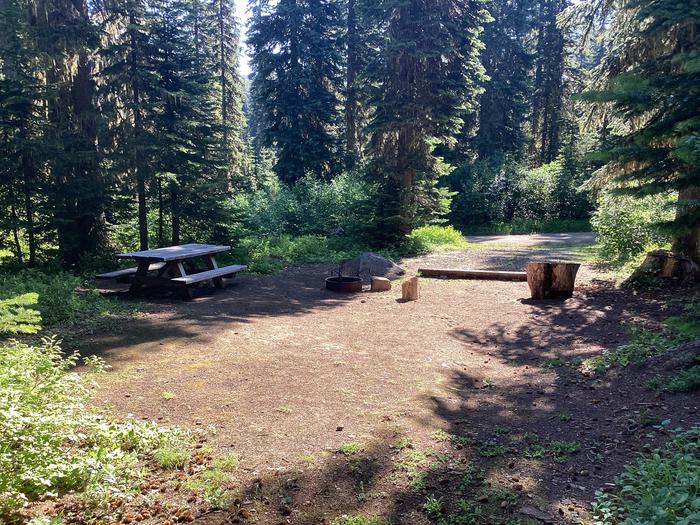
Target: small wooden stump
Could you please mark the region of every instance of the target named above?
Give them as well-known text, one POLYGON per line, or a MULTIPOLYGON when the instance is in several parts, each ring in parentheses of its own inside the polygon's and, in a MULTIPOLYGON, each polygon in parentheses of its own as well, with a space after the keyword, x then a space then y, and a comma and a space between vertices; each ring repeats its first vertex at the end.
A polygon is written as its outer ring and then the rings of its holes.
POLYGON ((413 277, 408 279, 402 283, 402 297, 403 301, 414 301, 418 300, 419 295, 418 286, 418 277, 413 277))
POLYGON ((370 281, 371 283, 371 292, 383 292, 391 290, 391 283, 389 279, 381 277, 372 276, 370 281))
POLYGON ((558 262, 529 262, 527 268, 527 280, 531 293, 532 298, 538 300, 551 298, 556 299, 564 299, 572 297, 575 286, 575 280, 580 264, 576 263, 558 262))

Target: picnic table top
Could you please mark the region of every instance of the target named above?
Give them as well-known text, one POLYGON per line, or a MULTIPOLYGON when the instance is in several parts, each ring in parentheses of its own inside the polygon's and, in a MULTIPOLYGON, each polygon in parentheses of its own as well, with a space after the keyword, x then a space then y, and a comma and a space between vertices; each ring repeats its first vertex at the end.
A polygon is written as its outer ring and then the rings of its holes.
POLYGON ((203 244, 187 244, 149 250, 117 254, 117 258, 123 258, 166 262, 186 259, 199 256, 202 256, 225 252, 231 250, 230 246, 213 245, 203 244))

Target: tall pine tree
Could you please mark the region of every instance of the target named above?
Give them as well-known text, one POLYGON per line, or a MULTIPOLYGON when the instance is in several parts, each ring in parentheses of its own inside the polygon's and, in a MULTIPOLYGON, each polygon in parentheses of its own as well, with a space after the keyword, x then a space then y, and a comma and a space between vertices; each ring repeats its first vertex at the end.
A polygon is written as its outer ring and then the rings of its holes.
POLYGON ((628 126, 623 133, 607 138, 611 146, 601 157, 607 162, 606 170, 616 175, 621 192, 639 196, 674 191, 678 193, 678 208, 673 228, 675 232, 673 250, 700 262, 700 3, 680 0, 624 0, 614 28, 617 38, 611 43, 603 68, 607 78, 605 89, 589 91, 585 96, 590 101, 612 105, 613 113, 628 126))
POLYGON ((383 231, 393 238, 408 233, 414 226, 427 221, 444 211, 445 193, 437 188, 438 179, 445 173, 445 167, 433 153, 437 144, 452 146, 456 135, 462 127, 465 115, 474 111, 485 72, 478 57, 482 46, 479 37, 483 24, 490 18, 481 0, 382 0, 369 5, 366 14, 381 31, 380 51, 367 73, 377 89, 373 98, 374 114, 371 124, 372 173, 384 183, 381 214, 384 218, 383 231))
POLYGON ((306 176, 328 178, 336 171, 339 157, 339 96, 343 89, 341 36, 343 29, 343 19, 337 0, 280 0, 274 3, 267 0, 256 0, 253 4, 248 40, 252 54, 253 77, 251 91, 259 120, 257 124, 259 133, 265 145, 274 147, 277 155, 275 170, 279 178, 288 183, 293 183, 306 176))

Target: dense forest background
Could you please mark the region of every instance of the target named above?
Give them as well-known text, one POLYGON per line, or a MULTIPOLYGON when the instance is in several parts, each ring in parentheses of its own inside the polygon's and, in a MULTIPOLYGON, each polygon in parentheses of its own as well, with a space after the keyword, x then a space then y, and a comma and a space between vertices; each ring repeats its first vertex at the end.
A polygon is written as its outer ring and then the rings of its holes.
POLYGON ((697 1, 663 0, 250 0, 248 26, 241 28, 231 0, 0 0, 0 242, 15 262, 32 265, 52 259, 72 269, 94 254, 192 241, 227 243, 249 251, 279 240, 305 237, 307 243, 331 243, 337 254, 347 247, 401 246, 419 226, 449 223, 465 232, 494 231, 580 230, 591 220, 603 237, 609 259, 624 259, 675 238, 675 250, 698 259, 700 133, 698 28, 700 8, 697 1), (244 79, 239 64, 244 39, 253 73, 244 79))

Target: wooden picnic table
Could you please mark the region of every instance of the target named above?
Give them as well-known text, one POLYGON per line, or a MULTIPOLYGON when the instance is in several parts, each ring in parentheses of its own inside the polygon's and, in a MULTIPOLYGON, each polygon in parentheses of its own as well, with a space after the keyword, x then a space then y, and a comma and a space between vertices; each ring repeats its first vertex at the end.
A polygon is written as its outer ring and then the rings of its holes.
POLYGON ((98 275, 97 278, 124 280, 131 283, 130 292, 136 294, 143 286, 154 285, 182 288, 190 298, 194 288, 202 282, 208 281, 218 288, 223 288, 223 278, 233 276, 239 272, 244 271, 247 267, 243 265, 236 265, 219 267, 214 256, 230 250, 229 246, 201 244, 185 244, 155 249, 118 254, 117 257, 123 259, 135 259, 138 263, 138 267, 98 275), (207 271, 197 271, 192 261, 201 257, 206 261, 207 271))

